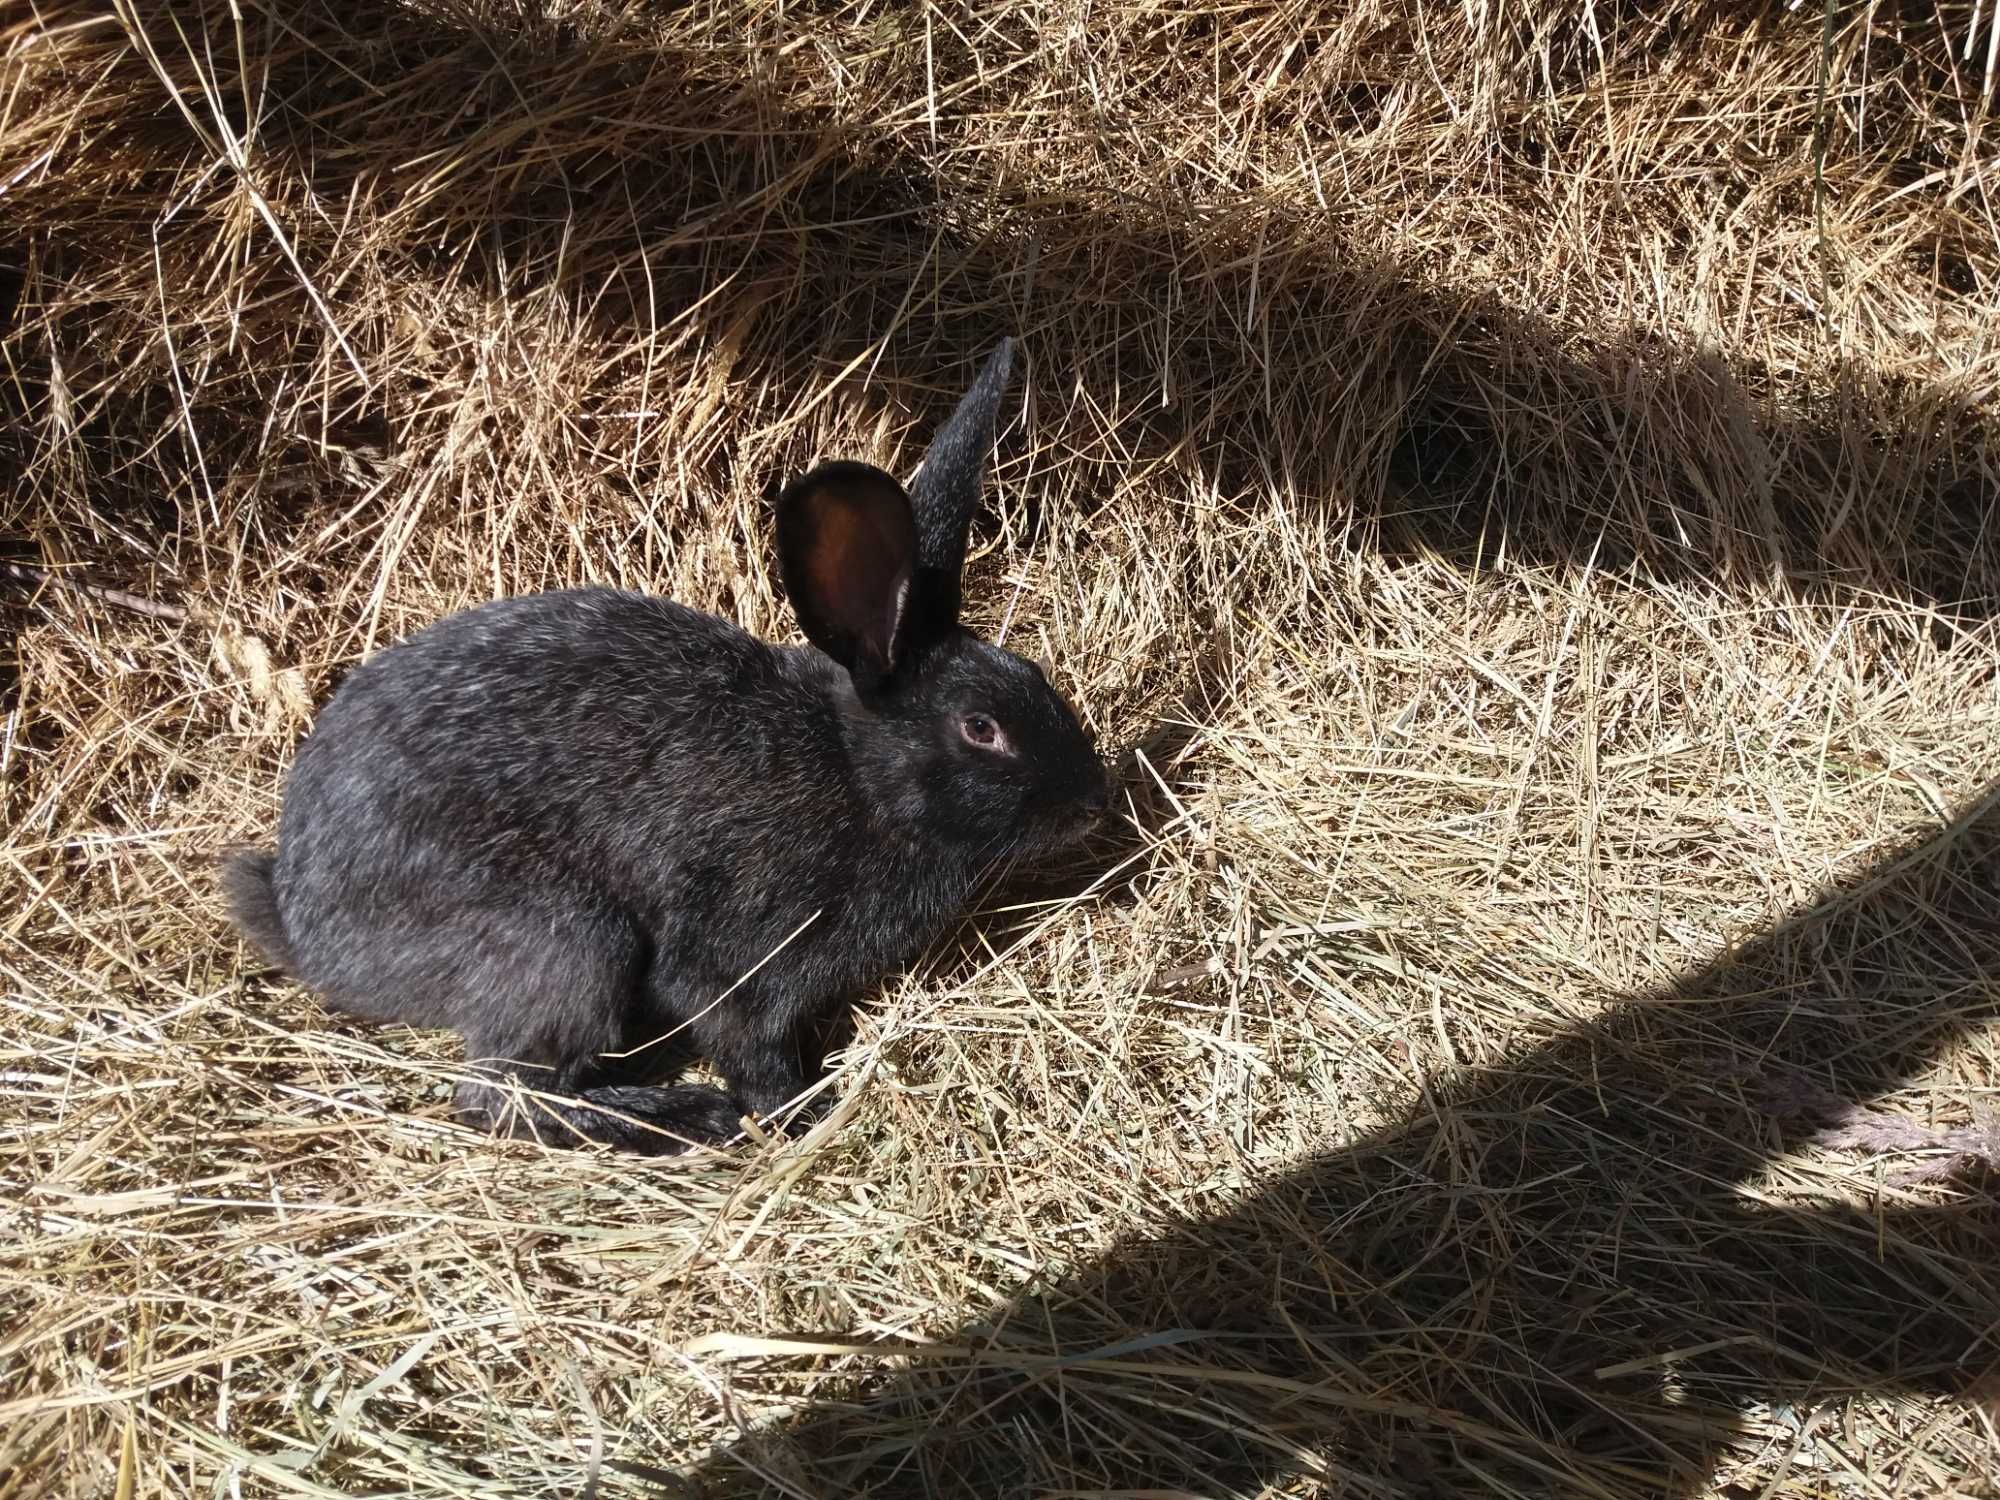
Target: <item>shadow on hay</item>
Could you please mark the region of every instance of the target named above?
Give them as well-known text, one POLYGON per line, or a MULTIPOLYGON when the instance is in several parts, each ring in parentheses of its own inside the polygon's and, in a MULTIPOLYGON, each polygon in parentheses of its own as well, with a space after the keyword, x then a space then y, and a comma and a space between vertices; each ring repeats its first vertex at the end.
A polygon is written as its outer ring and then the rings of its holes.
MULTIPOLYGON (((263 161, 275 181, 292 172, 317 203, 366 202, 412 231, 410 270, 512 298, 558 296, 612 348, 678 320, 702 346, 733 348, 734 390, 765 392, 767 417, 782 418, 859 356, 890 400, 921 428, 951 399, 951 372, 1004 331, 1025 335, 1034 448, 1021 498, 1032 526, 1045 493, 1073 515, 1118 502, 1135 471, 1177 467, 1231 503, 1276 493, 1325 510, 1370 544, 1476 562, 1500 553, 1528 565, 1640 564, 1656 577, 1788 585, 1804 596, 1894 599, 1970 623, 1990 618, 2000 594, 2000 476, 1990 415, 1950 382, 1892 381, 1852 366, 1804 393, 1798 379, 1630 330, 1587 343, 1530 304, 1426 285, 1421 270, 1364 250, 1339 213, 1250 188, 1227 200, 1148 172, 1080 187, 988 181, 957 147, 932 161, 910 139, 862 129, 815 93, 810 47, 748 61, 683 43, 661 54, 648 34, 519 14, 423 13, 379 0, 247 10, 263 161)), ((142 450, 190 468, 158 343, 148 332, 125 399, 107 386, 91 445, 110 455, 88 489, 173 521, 118 423, 135 424, 142 450)), ((259 432, 286 374, 250 367, 195 419, 213 471, 241 484, 237 502, 280 520, 259 432)), ((670 504, 679 467, 737 485, 735 438, 693 433, 680 453, 644 448, 613 413, 580 412, 575 432, 600 446, 604 475, 644 505, 670 504)), ((330 430, 428 444, 420 417, 437 399, 416 366, 369 394, 328 392, 330 430)), ((187 141, 165 103, 104 140, 106 157, 176 193, 187 141)), ((167 262, 206 276, 214 224, 191 209, 163 229, 167 262)), ((221 27, 205 56, 234 54, 236 26, 213 0, 182 0, 177 24, 194 38, 221 27)), ((151 228, 141 215, 92 228, 108 245, 151 276, 151 228)), ((181 331, 182 364, 232 368, 221 327, 181 331)), ((60 264, 31 276, 15 340, 62 291, 60 264)), ((1635 28, 1633 46, 1675 49, 1685 37, 1615 6, 1601 23, 1635 28)), ((258 272, 304 329, 318 326, 278 257, 258 272)), ((1880 74, 1932 65, 1922 45, 1883 40, 1871 64, 1880 74)), ((1143 125, 1105 120, 1099 150, 1116 156, 1143 125)), ((350 505, 352 489, 324 470, 321 507, 350 505)), ((129 58, 134 97, 162 97, 157 79, 129 58)), ((185 96, 201 94, 191 62, 167 46, 185 96)), ((79 362, 103 328, 86 319, 66 357, 79 362)), ((42 265, 0 229, 0 256, 42 265)), ((1616 33, 1575 56, 1622 55, 1616 33)), ((214 213, 230 203, 228 178, 216 178, 214 213)))
POLYGON ((1401 1128, 1325 1154, 1224 1211, 1125 1242, 944 1342, 961 1347, 809 1409, 720 1453, 694 1476, 703 1494, 756 1489, 778 1475, 793 1494, 1247 1493, 1289 1477, 1319 1474, 1334 1494, 1453 1495, 1516 1486, 1519 1493, 1746 1496, 1788 1463, 1802 1477, 1831 1463, 1812 1436, 1869 1441, 1841 1428, 1832 1406, 1842 1395, 1894 1392, 1936 1398, 1989 1392, 2000 1324, 1999 1219, 1989 1194, 1938 1169, 1926 1184, 1884 1177, 1862 1207, 1812 1203, 1812 1180, 1767 1178, 1771 1162, 1823 1126, 1841 1143, 1890 1149, 1927 1136, 1870 1104, 1991 1019, 2000 999, 2000 791, 1934 838, 1731 956, 1509 1059, 1435 1084, 1401 1128), (1755 1458, 1756 1483, 1731 1489, 1728 1467, 1755 1458))

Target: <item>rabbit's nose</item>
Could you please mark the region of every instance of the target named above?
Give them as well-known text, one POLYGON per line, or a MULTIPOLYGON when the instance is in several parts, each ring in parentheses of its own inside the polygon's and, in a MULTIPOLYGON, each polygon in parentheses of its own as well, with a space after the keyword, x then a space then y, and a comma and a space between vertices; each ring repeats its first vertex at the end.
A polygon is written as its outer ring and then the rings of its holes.
POLYGON ((1087 814, 1094 818, 1102 817, 1108 809, 1109 803, 1107 790, 1101 787, 1086 794, 1082 801, 1082 807, 1087 814))

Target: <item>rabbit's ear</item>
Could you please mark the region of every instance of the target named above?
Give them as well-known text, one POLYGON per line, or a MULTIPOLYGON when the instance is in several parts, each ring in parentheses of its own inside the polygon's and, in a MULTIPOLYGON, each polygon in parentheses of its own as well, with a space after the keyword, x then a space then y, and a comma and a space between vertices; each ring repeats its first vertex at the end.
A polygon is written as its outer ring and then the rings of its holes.
POLYGON ((848 670, 861 690, 869 690, 891 674, 901 661, 918 550, 917 531, 909 498, 891 476, 868 464, 832 461, 786 486, 777 507, 777 550, 782 578, 793 608, 807 636, 821 651, 848 670))
POLYGON ((997 415, 1010 381, 1014 340, 1002 339, 953 413, 933 439, 910 491, 918 535, 919 593, 918 606, 924 631, 940 634, 956 622, 961 602, 960 581, 970 524, 980 496, 987 459, 994 444, 997 415))

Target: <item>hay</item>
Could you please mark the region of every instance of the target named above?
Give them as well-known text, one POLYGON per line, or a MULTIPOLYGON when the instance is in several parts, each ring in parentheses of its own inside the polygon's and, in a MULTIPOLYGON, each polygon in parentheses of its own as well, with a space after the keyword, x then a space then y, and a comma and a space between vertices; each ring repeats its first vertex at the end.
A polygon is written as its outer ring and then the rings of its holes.
POLYGON ((0 21, 0 487, 10 702, 0 743, 0 967, 7 1017, 0 1113, 0 1470, 12 1495, 659 1495, 691 1472, 718 1493, 1888 1495, 1995 1493, 1995 1438, 1979 1392, 2000 1304, 1976 1167, 1993 1135, 2000 819, 1980 797, 2000 757, 1994 415, 2000 260, 1991 184, 1994 19, 1970 4, 1786 12, 1716 4, 915 6, 215 0, 34 4, 0 21), (316 704, 365 653, 455 606, 585 578, 645 586, 780 633, 760 506, 773 479, 834 451, 906 465, 982 349, 1010 331, 1028 355, 969 589, 980 622, 1047 649, 1121 762, 1128 833, 1026 891, 997 892, 957 940, 862 1008, 838 1126, 796 1143, 658 1166, 472 1139, 445 1118, 455 1054, 442 1038, 353 1026, 261 976, 222 923, 205 858, 272 827, 280 769, 316 704))

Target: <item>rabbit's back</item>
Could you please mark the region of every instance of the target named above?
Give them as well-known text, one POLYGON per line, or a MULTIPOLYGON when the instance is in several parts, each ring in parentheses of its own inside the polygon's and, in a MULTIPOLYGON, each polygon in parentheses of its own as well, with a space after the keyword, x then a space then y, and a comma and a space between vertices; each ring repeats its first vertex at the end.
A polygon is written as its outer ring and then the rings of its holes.
POLYGON ((567 591, 498 601, 448 617, 357 668, 327 707, 299 753, 288 790, 281 844, 332 816, 331 837, 346 820, 395 802, 399 822, 417 821, 434 837, 465 835, 497 849, 613 860, 620 851, 774 801, 822 804, 838 769, 834 730, 808 660, 771 647, 719 619, 658 598, 603 589, 567 591))
POLYGON ((323 743, 360 723, 394 727, 399 738, 427 739, 441 749, 466 746, 469 735, 485 754, 510 742, 556 748, 584 734, 643 735, 654 718, 671 721, 677 712, 715 705, 717 691, 783 679, 782 654, 733 625, 670 600, 608 588, 581 588, 502 599, 451 614, 388 648, 354 670, 322 713, 307 744, 323 743))

